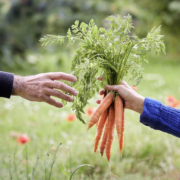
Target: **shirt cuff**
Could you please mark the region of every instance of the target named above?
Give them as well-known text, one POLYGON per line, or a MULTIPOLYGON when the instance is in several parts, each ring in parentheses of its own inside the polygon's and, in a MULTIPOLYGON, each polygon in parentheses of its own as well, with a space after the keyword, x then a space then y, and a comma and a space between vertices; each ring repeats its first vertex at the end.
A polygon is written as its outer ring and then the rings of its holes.
POLYGON ((10 97, 12 93, 13 84, 14 80, 14 74, 0 71, 0 97, 10 98, 10 97))
POLYGON ((140 122, 147 126, 148 126, 154 129, 157 129, 158 121, 158 117, 160 113, 160 108, 162 105, 163 104, 159 101, 149 98, 146 97, 144 103, 143 113, 141 114, 140 118, 140 122))

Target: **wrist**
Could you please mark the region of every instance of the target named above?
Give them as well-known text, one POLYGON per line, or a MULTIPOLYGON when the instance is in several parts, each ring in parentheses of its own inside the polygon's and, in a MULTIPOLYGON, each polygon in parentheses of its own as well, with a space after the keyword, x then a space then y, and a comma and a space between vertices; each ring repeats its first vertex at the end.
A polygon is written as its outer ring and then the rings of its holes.
POLYGON ((23 78, 19 76, 14 76, 14 80, 13 84, 12 95, 20 95, 21 91, 22 92, 24 82, 23 84, 23 78))
POLYGON ((135 101, 133 108, 133 110, 139 113, 140 114, 144 113, 143 112, 144 104, 145 97, 142 96, 138 96, 135 101))

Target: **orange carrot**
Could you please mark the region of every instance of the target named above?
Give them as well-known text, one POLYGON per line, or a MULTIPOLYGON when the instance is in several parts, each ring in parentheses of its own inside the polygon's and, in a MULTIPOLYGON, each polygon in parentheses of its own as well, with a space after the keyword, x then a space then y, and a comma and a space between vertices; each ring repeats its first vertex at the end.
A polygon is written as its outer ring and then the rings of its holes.
POLYGON ((98 127, 98 124, 99 120, 96 124, 96 127, 98 127))
POLYGON ((108 160, 109 162, 110 160, 111 152, 111 148, 114 136, 114 132, 115 120, 115 113, 114 106, 110 106, 110 108, 108 118, 108 136, 106 144, 106 156, 108 160))
POLYGON ((122 123, 121 135, 120 144, 120 153, 122 153, 123 145, 124 135, 124 131, 125 121, 124 108, 123 110, 122 123))
POLYGON ((100 151, 102 157, 103 155, 106 144, 108 135, 108 116, 106 120, 103 136, 102 139, 100 146, 100 151))
POLYGON ((96 135, 94 143, 94 152, 96 152, 98 147, 99 141, 101 137, 104 126, 108 115, 108 108, 107 111, 106 109, 101 117, 98 122, 97 128, 96 135))
MULTIPOLYGON (((106 94, 106 91, 105 94, 104 94, 102 99, 101 102, 102 104, 102 100, 105 98, 106 94)), ((96 128, 97 128, 99 120, 96 122, 96 128)), ((100 116, 100 118, 101 118, 101 117, 100 116)))
POLYGON ((88 125, 88 129, 87 130, 93 126, 95 124, 96 124, 100 117, 106 109, 110 106, 113 101, 114 93, 110 92, 111 93, 108 93, 106 97, 102 100, 102 102, 96 110, 92 116, 88 125))
POLYGON ((120 143, 121 141, 122 123, 123 119, 123 111, 124 111, 122 98, 118 95, 115 97, 114 105, 115 111, 115 121, 116 127, 118 138, 119 145, 119 149, 121 149, 120 143))

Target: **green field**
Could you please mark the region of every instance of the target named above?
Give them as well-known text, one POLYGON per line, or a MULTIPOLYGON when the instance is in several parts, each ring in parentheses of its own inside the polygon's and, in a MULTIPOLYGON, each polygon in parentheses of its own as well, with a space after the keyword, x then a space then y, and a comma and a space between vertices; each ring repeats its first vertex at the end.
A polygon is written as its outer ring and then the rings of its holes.
MULTIPOLYGON (((90 164, 95 166, 94 170, 87 167, 80 168, 73 177, 73 180, 107 180, 112 179, 131 180, 158 179, 162 180, 173 179, 178 179, 180 176, 180 143, 179 139, 165 133, 151 129, 139 123, 139 114, 126 109, 126 116, 124 142, 123 156, 120 158, 118 147, 116 133, 113 144, 111 156, 111 172, 120 178, 115 177, 110 174, 110 167, 108 162, 105 157, 102 160, 100 153, 94 154, 93 149, 93 140, 95 136, 96 127, 91 128, 86 135, 87 124, 85 125, 76 119, 74 122, 66 122, 66 116, 72 112, 70 106, 59 109, 43 103, 30 102, 17 97, 13 97, 9 100, 0 98, 0 146, 0 179, 5 180, 11 179, 10 174, 12 175, 12 179, 15 180, 31 178, 32 170, 35 165, 37 156, 39 156, 38 162, 34 177, 35 180, 48 180, 51 166, 54 154, 54 149, 60 143, 62 143, 57 153, 57 157, 52 172, 51 180, 64 180, 69 179, 70 173, 78 166, 84 164, 90 164), (18 133, 27 133, 32 140, 27 144, 28 166, 28 178, 27 176, 26 145, 18 146, 15 138, 12 137, 13 133, 15 130, 15 135, 18 133)), ((168 95, 172 95, 180 100, 180 62, 177 58, 173 58, 168 56, 162 56, 158 58, 150 57, 150 64, 144 64, 144 78, 142 82, 138 87, 137 92, 145 96, 160 100, 165 104, 165 99, 168 95)), ((53 62, 42 66, 43 62, 39 62, 41 67, 40 72, 53 69, 57 70, 53 62)), ((96 107, 95 99, 100 97, 98 96, 89 101, 89 106, 96 107)), ((89 117, 83 115, 88 123, 89 117)), ((45 58, 41 57, 45 62, 45 58)), ((20 73, 25 75, 25 72, 20 73)))

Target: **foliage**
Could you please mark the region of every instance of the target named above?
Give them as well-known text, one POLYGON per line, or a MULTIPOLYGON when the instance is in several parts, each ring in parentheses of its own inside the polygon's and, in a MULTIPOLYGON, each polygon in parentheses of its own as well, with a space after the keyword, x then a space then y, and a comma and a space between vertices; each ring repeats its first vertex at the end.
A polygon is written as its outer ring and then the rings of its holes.
MULTIPOLYGON (((68 41, 71 46, 78 39, 79 44, 72 61, 72 74, 76 76, 78 80, 75 84, 71 83, 69 84, 78 90, 79 94, 74 100, 72 108, 76 111, 77 118, 84 122, 80 113, 83 112, 83 108, 87 105, 89 99, 90 99, 98 92, 100 87, 104 87, 105 84, 116 85, 114 84, 119 84, 124 77, 131 75, 129 79, 135 80, 137 85, 141 81, 143 74, 141 65, 143 61, 148 62, 148 56, 151 51, 158 55, 162 50, 165 54, 165 47, 164 43, 162 39, 163 35, 159 35, 160 31, 160 26, 156 30, 155 26, 148 34, 147 37, 142 39, 138 38, 135 34, 131 35, 130 34, 132 27, 133 29, 131 16, 129 15, 126 17, 122 17, 118 15, 118 17, 110 16, 105 20, 107 21, 106 25, 109 29, 102 28, 98 28, 93 19, 87 24, 83 22, 79 25, 79 21, 75 21, 75 24, 71 26, 72 32, 69 28, 67 35, 68 41), (96 76, 99 71, 104 79, 104 81, 100 82, 96 81, 96 76), (72 33, 75 35, 73 37, 72 33)), ((63 43, 65 36, 60 36, 48 35, 43 38, 39 39, 42 45, 63 43)))
POLYGON ((180 33, 180 27, 179 23, 180 19, 180 2, 176 0, 168 1, 170 0, 163 0, 159 1, 153 0, 128 0, 121 2, 116 0, 113 4, 115 8, 121 11, 121 13, 129 13, 133 16, 134 20, 134 24, 136 28, 135 30, 136 32, 139 36, 143 36, 145 35, 147 30, 153 26, 160 24, 162 25, 162 30, 164 35, 165 33, 165 38, 164 38, 167 50, 168 51, 172 53, 177 52, 179 52, 180 48, 179 40, 180 36, 179 31, 180 33))
POLYGON ((166 34, 165 41, 168 51, 178 52, 180 48, 179 41, 178 42, 179 37, 180 25, 179 27, 180 7, 178 1, 171 1, 165 0, 161 1, 151 0, 123 0, 119 1, 115 0, 110 1, 106 0, 93 0, 89 1, 79 0, 74 1, 72 0, 55 0, 51 1, 45 0, 37 0, 15 1, 11 2, 3 0, 0 4, 1 11, 0 24, 0 61, 1 65, 0 70, 8 70, 12 71, 15 69, 26 69, 27 63, 28 61, 25 53, 30 50, 33 51, 40 51, 38 39, 44 34, 64 34, 70 26, 76 19, 88 23, 91 18, 95 19, 98 26, 103 24, 106 16, 113 14, 118 14, 125 15, 129 13, 133 16, 133 24, 136 28, 135 31, 140 37, 144 37, 149 29, 158 24, 162 24, 162 28, 163 34, 166 34))
MULTIPOLYGON (((42 1, 40 0, 32 1, 34 0, 27 0, 25 1, 16 1, 11 3, 4 1, 4 3, 0 3, 1 12, 0 33, 0 56, 1 70, 5 69, 4 67, 8 66, 8 69, 18 67, 18 61, 22 61, 19 64, 23 63, 23 61, 27 61, 26 54, 27 50, 36 51, 39 45, 38 41, 41 36, 46 33, 51 33, 55 34, 60 33, 66 33, 67 29, 75 20, 77 18, 84 21, 89 21, 90 17, 98 17, 102 19, 104 16, 109 15, 111 11, 107 10, 109 2, 101 0, 97 2, 95 1, 88 2, 81 0, 76 1, 68 0, 55 0, 51 1, 47 0, 42 1)), ((22 65, 21 69, 24 68, 22 65)))

